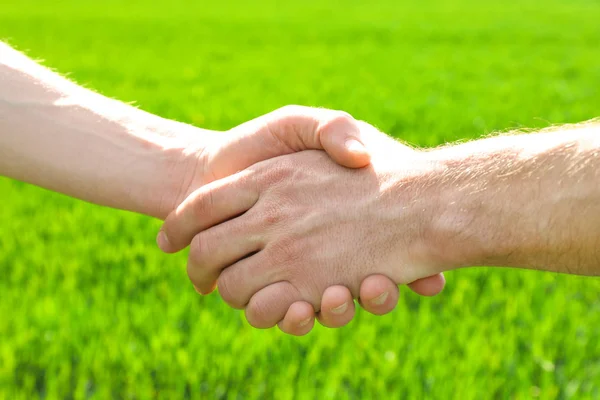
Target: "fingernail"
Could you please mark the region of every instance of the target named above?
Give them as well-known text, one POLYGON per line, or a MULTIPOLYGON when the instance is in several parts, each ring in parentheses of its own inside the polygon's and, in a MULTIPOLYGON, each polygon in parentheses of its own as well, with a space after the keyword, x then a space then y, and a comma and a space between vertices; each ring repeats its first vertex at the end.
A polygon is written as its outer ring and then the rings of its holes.
POLYGON ((170 244, 167 236, 165 232, 161 230, 158 234, 157 237, 157 243, 159 247, 163 252, 167 252, 170 248, 170 244))
POLYGON ((378 296, 369 301, 371 302, 370 303, 374 305, 380 305, 384 304, 387 299, 389 295, 389 292, 386 291, 378 296))
POLYGON ((199 288, 194 285, 193 286, 194 288, 197 293, 201 295, 204 295, 199 288))
POLYGON ((312 321, 312 317, 310 317, 302 321, 298 324, 299 327, 303 327, 307 325, 312 321))
POLYGON ((341 305, 337 307, 333 308, 330 309, 331 312, 335 314, 342 314, 346 311, 348 307, 348 303, 346 302, 341 305))
POLYGON ((352 138, 353 139, 349 139, 345 142, 345 146, 347 150, 353 153, 366 153, 367 151, 365 147, 361 142, 356 139, 352 138))

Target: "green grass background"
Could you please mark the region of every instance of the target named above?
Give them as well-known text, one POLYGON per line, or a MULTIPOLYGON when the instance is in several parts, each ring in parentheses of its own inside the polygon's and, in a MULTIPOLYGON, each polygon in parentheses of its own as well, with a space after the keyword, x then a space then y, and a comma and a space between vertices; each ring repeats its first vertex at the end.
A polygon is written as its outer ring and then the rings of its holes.
MULTIPOLYGON (((318 328, 304 338, 289 337, 276 330, 255 330, 246 323, 241 312, 229 309, 216 294, 203 298, 194 293, 184 273, 185 255, 166 256, 153 243, 159 222, 145 217, 94 206, 0 177, 0 399, 59 398, 213 398, 236 399, 281 398, 424 398, 453 399, 600 398, 600 280, 527 271, 470 269, 447 274, 448 288, 436 298, 420 298, 404 289, 396 311, 379 318, 359 311, 355 320, 342 330, 318 328)), ((225 129, 288 103, 343 109, 395 136, 423 146, 478 137, 494 131, 585 120, 600 115, 600 2, 591 0, 482 2, 473 0, 445 1, 227 1, 32 1, 0 0, 0 38, 87 86, 124 101, 134 101, 145 110, 208 128, 225 129)))

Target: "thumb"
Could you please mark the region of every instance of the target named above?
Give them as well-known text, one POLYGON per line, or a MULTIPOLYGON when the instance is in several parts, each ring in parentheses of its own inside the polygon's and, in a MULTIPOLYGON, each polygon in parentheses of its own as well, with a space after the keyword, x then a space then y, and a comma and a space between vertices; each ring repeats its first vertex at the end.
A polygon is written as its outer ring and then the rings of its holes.
POLYGON ((364 167, 370 163, 370 156, 362 141, 360 125, 354 118, 345 112, 300 106, 287 106, 240 125, 228 132, 226 140, 210 153, 210 163, 216 179, 224 177, 264 160, 275 157, 305 150, 325 150, 333 160, 341 165, 352 168, 364 167))
POLYGON ((330 116, 321 120, 317 131, 322 147, 334 161, 341 165, 351 168, 359 168, 364 167, 370 163, 370 155, 361 138, 361 133, 357 122, 349 114, 336 112, 335 116, 330 116))

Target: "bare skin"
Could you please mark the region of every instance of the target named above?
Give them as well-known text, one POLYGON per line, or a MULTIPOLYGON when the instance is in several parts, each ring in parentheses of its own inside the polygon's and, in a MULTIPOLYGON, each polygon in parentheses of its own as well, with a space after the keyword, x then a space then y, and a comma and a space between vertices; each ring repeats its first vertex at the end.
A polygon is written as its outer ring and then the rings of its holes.
MULTIPOLYGON (((310 323, 303 324, 311 306, 317 311, 329 308, 323 294, 343 297, 345 287, 353 298, 363 296, 363 287, 373 275, 387 275, 397 284, 405 284, 446 271, 471 266, 502 266, 587 275, 600 275, 599 243, 600 234, 600 124, 593 122, 532 134, 501 136, 428 151, 418 151, 387 139, 383 134, 364 129, 363 138, 372 154, 371 166, 351 171, 334 164, 320 153, 308 151, 283 158, 264 161, 229 177, 212 183, 191 194, 166 220, 162 230, 169 240, 167 251, 175 251, 192 243, 187 269, 191 280, 198 288, 211 288, 216 282, 225 301, 233 307, 245 309, 247 321, 255 327, 266 328, 276 325, 288 333, 305 334, 311 329, 310 323), (224 199, 235 195, 239 199, 225 208, 218 207, 224 199)), ((353 306, 350 298, 344 307, 349 311, 353 306)))
MULTIPOLYGON (((0 41, 0 175, 27 182, 97 204, 136 212, 163 219, 185 198, 203 185, 232 174, 263 160, 308 149, 323 149, 336 162, 351 169, 369 165, 369 154, 362 143, 360 126, 347 113, 303 107, 285 107, 225 132, 209 131, 159 117, 85 89, 39 65, 0 41)), ((388 312, 397 303, 392 297, 388 303, 370 306, 369 298, 379 295, 380 288, 397 291, 395 284, 384 276, 371 277, 377 285, 370 284, 365 287, 365 308, 375 313, 388 312)), ((410 285, 416 292, 426 295, 438 293, 444 286, 443 277, 433 277, 410 285)), ((343 322, 337 314, 325 315, 325 322, 335 327, 353 316, 345 313, 343 322)), ((340 292, 334 288, 323 301, 343 304, 346 298, 338 299, 340 292)))

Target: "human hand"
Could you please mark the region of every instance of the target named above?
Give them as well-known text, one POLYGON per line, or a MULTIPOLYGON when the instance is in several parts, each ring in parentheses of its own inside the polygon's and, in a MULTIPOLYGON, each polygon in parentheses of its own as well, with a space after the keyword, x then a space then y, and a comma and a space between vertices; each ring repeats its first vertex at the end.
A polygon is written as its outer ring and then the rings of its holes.
POLYGON ((166 215, 178 205, 193 191, 204 185, 242 170, 258 162, 275 157, 309 149, 325 150, 334 161, 349 168, 360 168, 369 164, 370 157, 362 142, 360 130, 356 121, 346 112, 300 106, 286 106, 224 132, 217 132, 202 130, 183 124, 177 124, 173 130, 184 131, 189 138, 184 150, 183 170, 178 171, 176 175, 180 178, 178 194, 165 203, 166 215))
MULTIPOLYGON (((402 176, 406 178, 419 162, 419 153, 396 142, 379 133, 367 124, 362 123, 363 130, 369 132, 368 149, 378 148, 378 163, 372 167, 357 171, 350 171, 326 161, 322 154, 312 152, 263 162, 247 170, 204 187, 194 193, 167 218, 163 231, 169 239, 168 247, 160 246, 169 251, 176 251, 186 246, 199 231, 192 244, 188 273, 198 289, 204 293, 212 291, 217 277, 222 296, 231 305, 238 308, 246 307, 249 322, 256 327, 268 327, 280 322, 280 327, 288 333, 303 334, 311 329, 313 322, 300 316, 312 315, 312 309, 324 309, 320 319, 328 326, 340 326, 340 318, 353 318, 352 297, 360 296, 364 303, 371 291, 384 295, 383 307, 394 306, 397 300, 396 284, 375 273, 394 274, 396 283, 413 283, 413 290, 435 295, 443 286, 443 276, 431 274, 408 274, 392 270, 393 260, 378 263, 378 267, 372 270, 368 268, 375 261, 362 259, 362 267, 355 264, 361 257, 356 237, 367 238, 364 229, 349 229, 350 222, 369 227, 373 233, 381 229, 381 222, 391 223, 378 217, 365 205, 373 205, 382 198, 380 190, 390 191, 384 177, 402 176), (344 240, 345 245, 334 246, 323 254, 313 251, 333 237, 326 232, 333 231, 354 240, 344 240), (328 312, 341 308, 327 308, 332 300, 342 300, 343 313, 328 312), (324 204, 311 204, 316 190, 324 204), (343 209, 363 212, 344 217, 343 209), (402 160, 399 166, 388 161, 394 158, 402 160), (275 282, 283 276, 288 283, 275 282), (393 174, 394 167, 401 170, 393 174)), ((375 245, 366 247, 372 251, 382 244, 376 240, 375 245)), ((408 257, 402 252, 400 260, 408 257)))
MULTIPOLYGON (((180 174, 184 176, 193 176, 193 180, 183 189, 178 190, 179 196, 169 207, 169 211, 195 190, 203 185, 232 174, 262 160, 289 153, 309 149, 323 149, 340 164, 349 167, 362 167, 368 164, 370 156, 360 145, 365 140, 361 137, 363 131, 368 134, 371 146, 379 145, 379 139, 388 140, 387 136, 379 132, 369 124, 356 120, 346 113, 339 111, 298 106, 286 106, 222 133, 202 131, 200 140, 196 139, 198 132, 194 132, 195 139, 186 152, 191 155, 193 173, 180 174)), ((385 276, 374 275, 364 282, 361 291, 361 305, 369 312, 380 315, 392 311, 398 301, 398 287, 385 276)), ((352 296, 346 287, 333 287, 325 293, 323 301, 328 306, 318 316, 322 324, 332 327, 338 327, 346 324, 353 318, 354 312, 352 296), (347 303, 352 304, 347 309, 340 313, 340 307, 347 303)), ((431 296, 437 294, 443 289, 445 283, 443 276, 439 275, 410 283, 409 287, 418 294, 431 296)), ((314 317, 314 311, 305 304, 292 307, 288 320, 306 321, 314 317)), ((294 329, 286 329, 292 334, 294 329)))

